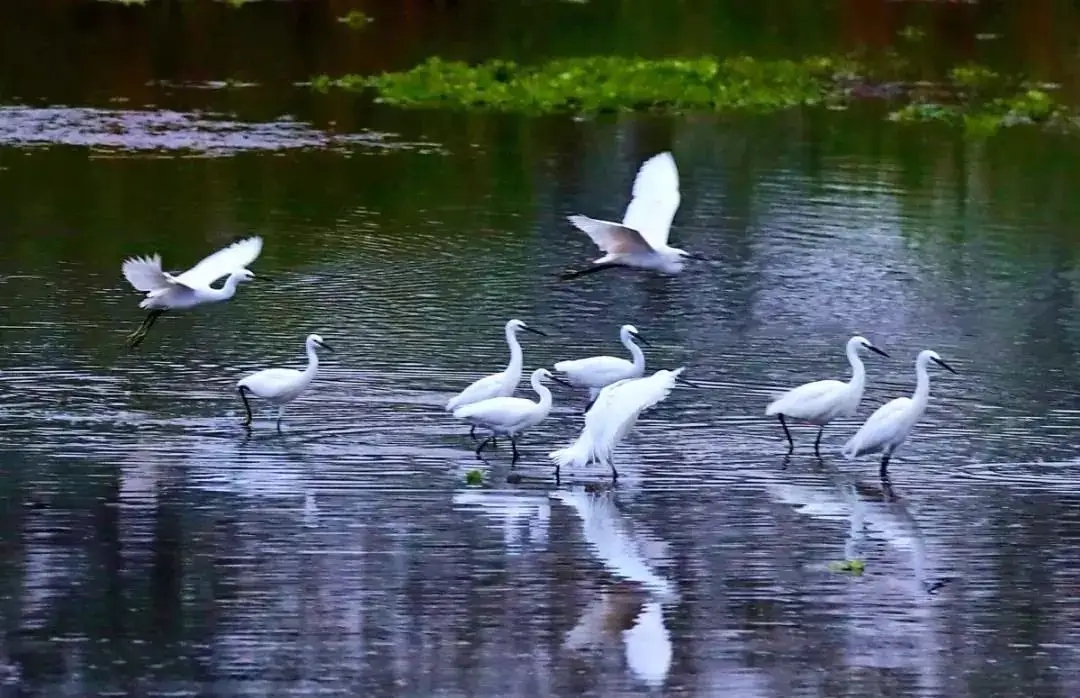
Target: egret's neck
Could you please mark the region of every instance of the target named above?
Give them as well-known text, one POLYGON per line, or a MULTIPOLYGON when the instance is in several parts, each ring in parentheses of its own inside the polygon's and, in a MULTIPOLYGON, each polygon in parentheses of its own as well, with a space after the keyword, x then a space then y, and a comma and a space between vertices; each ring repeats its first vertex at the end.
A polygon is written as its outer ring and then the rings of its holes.
POLYGON ((864 389, 866 376, 864 363, 859 355, 857 346, 853 344, 848 346, 846 352, 848 360, 852 370, 852 377, 849 383, 849 389, 856 392, 861 393, 864 389))
POLYGON ((511 355, 510 361, 507 368, 507 372, 520 376, 523 364, 523 357, 522 350, 515 331, 513 328, 507 328, 505 333, 507 343, 510 349, 511 355))
POLYGON ((915 391, 912 399, 917 409, 925 409, 928 402, 929 395, 930 381, 926 361, 920 359, 916 363, 917 382, 915 391))
POLYGON ((235 294, 240 281, 239 275, 230 275, 227 278, 223 286, 218 293, 221 299, 223 300, 232 298, 235 294))
POLYGON ((634 368, 639 372, 643 372, 645 367, 645 358, 643 352, 640 347, 633 342, 632 336, 628 333, 624 339, 623 344, 630 352, 632 356, 634 368))
POLYGON ((542 383, 539 376, 532 377, 531 384, 534 391, 538 394, 540 398, 537 409, 545 412, 550 410, 552 403, 552 394, 548 388, 542 383))
POLYGON ((319 362, 318 356, 315 345, 312 342, 306 345, 306 351, 308 359, 308 363, 303 373, 305 378, 309 380, 314 376, 318 368, 319 362))

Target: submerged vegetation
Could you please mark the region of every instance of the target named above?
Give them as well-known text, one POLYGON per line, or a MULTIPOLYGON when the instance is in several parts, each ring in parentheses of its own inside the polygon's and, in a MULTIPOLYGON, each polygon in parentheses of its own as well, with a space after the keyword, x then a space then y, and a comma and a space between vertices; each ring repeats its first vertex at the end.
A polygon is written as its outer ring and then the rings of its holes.
POLYGON ((1052 95, 1053 86, 1039 86, 974 65, 955 66, 941 82, 929 83, 905 76, 906 62, 895 55, 876 62, 855 57, 811 57, 800 60, 761 60, 743 56, 653 59, 596 56, 557 59, 537 65, 522 65, 511 61, 494 60, 474 65, 434 57, 409 70, 370 76, 318 77, 310 82, 314 89, 372 90, 380 102, 406 108, 441 108, 511 112, 531 114, 633 111, 772 111, 816 104, 840 110, 855 100, 885 99, 891 108, 890 119, 900 122, 938 122, 960 126, 979 136, 1013 124, 1049 123, 1071 127, 1077 124, 1076 114, 1052 95))

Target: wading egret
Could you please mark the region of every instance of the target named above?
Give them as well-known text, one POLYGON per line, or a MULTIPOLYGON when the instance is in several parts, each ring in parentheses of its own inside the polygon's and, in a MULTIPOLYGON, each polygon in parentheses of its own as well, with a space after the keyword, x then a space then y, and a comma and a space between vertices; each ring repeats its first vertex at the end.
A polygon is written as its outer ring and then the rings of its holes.
POLYGON ((620 266, 647 269, 669 274, 679 273, 684 265, 683 258, 705 259, 680 249, 668 246, 670 227, 680 202, 678 174, 674 159, 670 152, 664 152, 650 158, 639 169, 633 186, 632 199, 626 210, 622 223, 604 221, 581 215, 574 215, 567 217, 571 224, 588 235, 605 254, 583 270, 568 272, 561 277, 565 280, 620 266))
POLYGON ((319 364, 317 349, 321 348, 333 352, 332 348, 317 334, 311 334, 306 338, 305 347, 308 360, 307 367, 302 371, 291 369, 273 368, 260 371, 241 379, 237 384, 239 394, 243 401, 247 416, 243 426, 250 426, 252 422, 252 413, 248 399, 248 395, 267 400, 279 408, 276 428, 280 429, 286 404, 297 398, 310 384, 315 377, 319 364))
POLYGON ((842 454, 848 459, 853 459, 861 455, 883 451, 880 469, 880 477, 887 480, 887 468, 891 455, 907 438, 915 425, 925 412, 929 397, 929 377, 927 368, 931 360, 954 374, 955 370, 945 363, 935 351, 922 350, 915 361, 917 384, 912 398, 902 397, 894 399, 878 408, 843 447, 842 454))
POLYGON ((580 467, 594 461, 611 468, 613 479, 617 479, 618 474, 612 461, 612 453, 636 422, 641 412, 659 403, 669 395, 677 381, 689 385, 688 381, 680 377, 686 368, 681 367, 674 370, 661 370, 648 377, 620 381, 603 388, 585 417, 585 426, 577 439, 569 447, 549 453, 549 458, 556 463, 556 479, 562 466, 580 467))
POLYGON ((643 352, 632 340, 636 339, 646 345, 649 344, 632 324, 622 325, 619 335, 621 342, 631 353, 633 361, 611 356, 598 356, 574 360, 561 361, 554 364, 554 368, 567 383, 576 387, 589 389, 590 406, 604 387, 620 380, 642 377, 645 369, 645 358, 643 352))
MULTIPOLYGON (((497 397, 511 397, 521 379, 523 363, 522 350, 517 338, 517 333, 522 330, 543 336, 548 336, 544 332, 531 328, 519 319, 510 319, 505 326, 505 337, 511 353, 510 362, 505 370, 477 380, 447 402, 445 410, 451 412, 466 405, 497 397)), ((475 440, 475 426, 469 431, 475 440)))
POLYGON ((820 455, 819 448, 824 426, 834 419, 841 416, 850 417, 855 415, 865 389, 865 367, 859 355, 860 347, 888 357, 886 353, 861 336, 852 336, 846 344, 846 355, 852 370, 852 379, 846 383, 835 380, 822 380, 805 384, 790 390, 768 405, 765 416, 777 415, 789 442, 789 455, 794 451, 794 444, 784 417, 808 422, 820 427, 814 446, 815 454, 820 455))
POLYGON ((500 396, 473 403, 457 408, 452 415, 456 418, 470 423, 474 428, 478 426, 490 430, 493 435, 481 441, 476 451, 477 458, 486 444, 497 436, 507 436, 510 440, 513 452, 512 464, 520 458, 516 446, 515 437, 544 420, 549 413, 552 405, 552 396, 550 391, 542 382, 543 378, 554 378, 547 369, 539 368, 532 373, 530 382, 533 389, 541 398, 536 402, 523 398, 500 396))
POLYGON ((239 283, 253 279, 255 274, 245 268, 259 256, 263 243, 262 238, 257 236, 238 241, 208 256, 186 272, 176 275, 163 271, 160 256, 129 258, 123 262, 122 272, 127 281, 137 290, 147 294, 139 307, 150 311, 140 327, 128 336, 127 343, 130 348, 140 344, 158 317, 168 310, 184 310, 200 305, 227 300, 234 296, 239 283), (226 276, 228 277, 221 288, 214 288, 209 285, 226 276))

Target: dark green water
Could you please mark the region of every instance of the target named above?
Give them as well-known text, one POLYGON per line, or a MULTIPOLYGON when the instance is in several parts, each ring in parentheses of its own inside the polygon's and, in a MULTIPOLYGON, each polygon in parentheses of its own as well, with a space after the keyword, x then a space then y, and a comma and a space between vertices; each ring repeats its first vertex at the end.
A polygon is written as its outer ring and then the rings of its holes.
POLYGON ((359 35, 333 21, 350 3, 256 3, 241 10, 185 1, 129 9, 93 3, 2 3, 0 20, 0 341, 0 680, 10 695, 390 695, 1077 696, 1080 619, 1080 462, 1076 461, 1080 282, 1080 141, 1020 128, 977 142, 946 130, 886 123, 879 107, 759 116, 528 118, 392 111, 351 95, 318 96, 291 84, 309 75, 405 66, 427 54, 540 56, 585 51, 812 53, 888 44, 905 25, 925 28, 927 70, 970 55, 1070 85, 1076 18, 1058 8, 996 4, 758 2, 739 12, 720 2, 408 3, 368 8, 377 21, 359 35), (583 396, 557 389, 552 417, 520 439, 523 458, 511 476, 506 448, 478 463, 466 431, 441 409, 455 390, 506 363, 502 323, 519 316, 552 336, 524 338, 526 369, 602 352, 619 354, 617 326, 631 321, 649 337, 648 370, 684 365, 699 389, 681 388, 643 419, 619 452, 620 480, 613 492, 594 491, 604 474, 580 471, 556 486, 545 456, 580 430, 583 396), (914 354, 933 347, 960 372, 933 374, 930 410, 892 466, 892 489, 878 482, 874 458, 845 462, 838 451, 858 420, 830 425, 820 461, 812 457, 812 429, 796 429, 797 453, 787 460, 780 426, 761 415, 773 392, 812 379, 847 376, 842 343, 858 331, 894 355, 868 360, 870 382, 859 417, 912 388, 914 354), (673 278, 605 273, 566 285, 556 277, 596 252, 563 219, 570 212, 618 218, 639 162, 664 148, 675 153, 683 191, 672 242, 713 258, 673 278), (168 268, 184 268, 224 243, 256 232, 267 241, 251 282, 229 303, 161 320, 137 353, 122 346, 143 315, 119 271, 123 257, 160 251, 168 268), (306 333, 319 332, 337 348, 277 434, 267 408, 248 434, 234 381, 266 365, 300 366, 306 333), (828 569, 845 556, 866 561, 861 577, 828 569), (491 488, 466 488, 465 473, 479 465, 491 488), (225 90, 205 84, 229 78, 258 84, 225 90))

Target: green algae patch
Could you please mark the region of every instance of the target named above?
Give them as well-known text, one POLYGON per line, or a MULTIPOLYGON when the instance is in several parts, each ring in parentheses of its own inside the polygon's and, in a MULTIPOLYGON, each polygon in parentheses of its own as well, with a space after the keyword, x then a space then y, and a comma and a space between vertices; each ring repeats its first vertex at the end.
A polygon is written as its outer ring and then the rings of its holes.
POLYGON ((312 81, 313 88, 374 89, 379 101, 396 106, 418 108, 448 108, 530 113, 639 111, 774 110, 824 103, 835 93, 833 77, 841 67, 831 58, 810 58, 799 61, 779 60, 757 60, 749 57, 676 59, 644 59, 605 56, 558 59, 533 67, 499 59, 475 65, 433 57, 411 70, 368 77, 349 75, 335 80, 323 76, 312 81))

